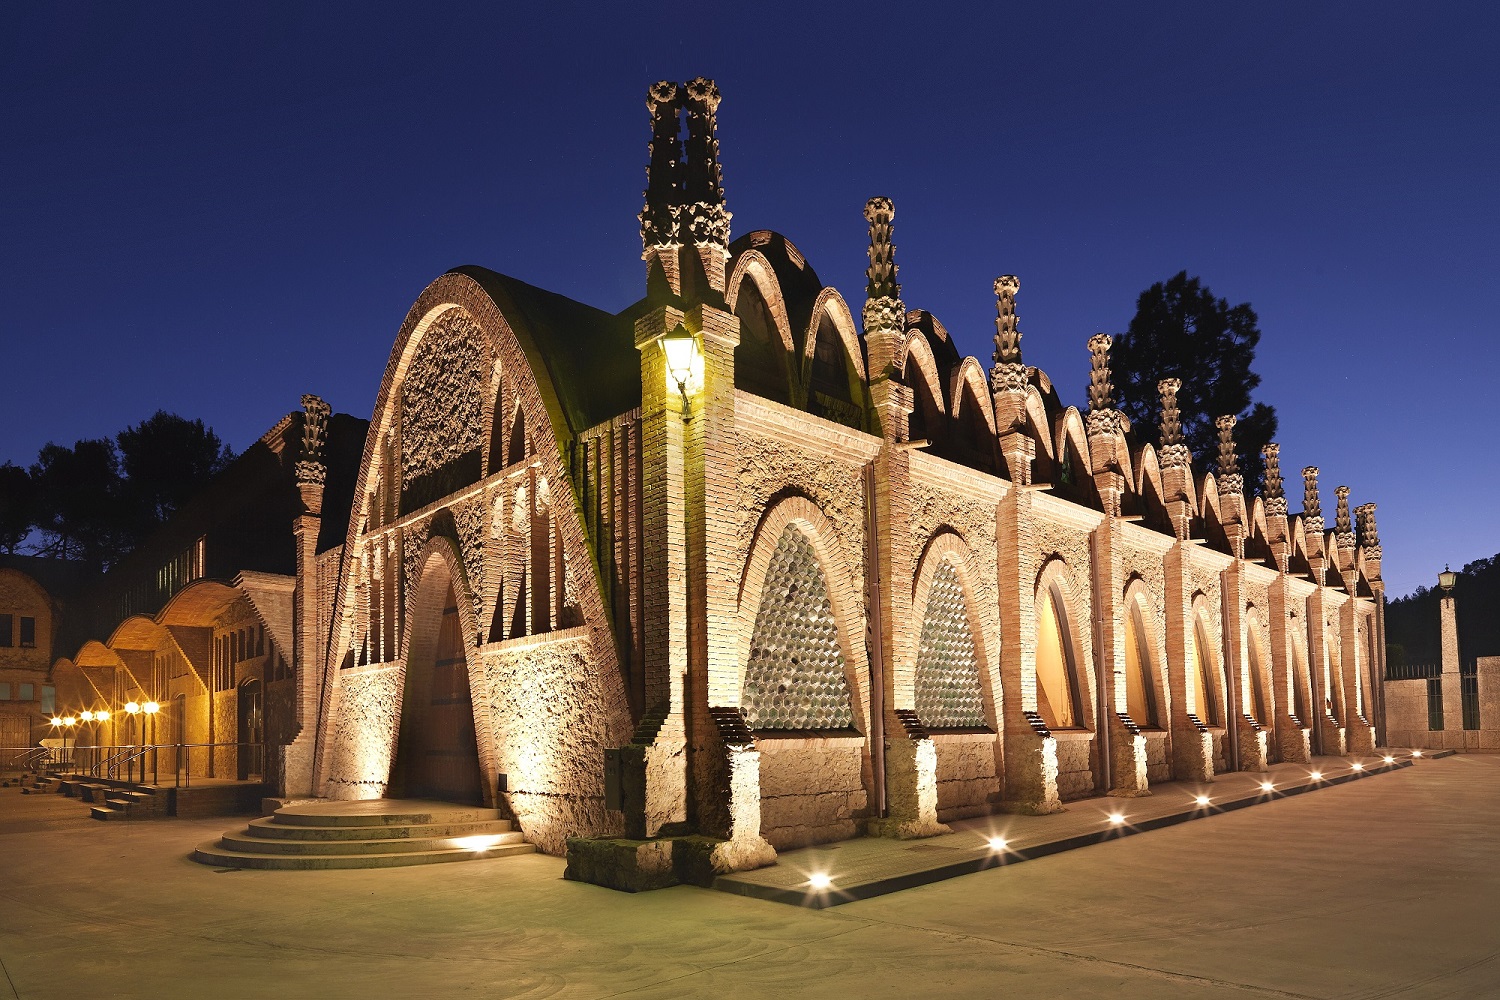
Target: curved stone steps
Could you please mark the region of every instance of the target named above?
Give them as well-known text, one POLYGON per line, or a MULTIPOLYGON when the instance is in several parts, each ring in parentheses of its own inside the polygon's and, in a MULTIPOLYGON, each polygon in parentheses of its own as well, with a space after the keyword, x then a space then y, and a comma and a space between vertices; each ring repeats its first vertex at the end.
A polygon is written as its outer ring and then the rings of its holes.
POLYGON ((283 807, 268 817, 254 820, 245 828, 199 846, 190 858, 204 864, 230 868, 295 870, 380 868, 492 858, 535 852, 496 810, 423 801, 373 800, 356 802, 316 802, 283 807))

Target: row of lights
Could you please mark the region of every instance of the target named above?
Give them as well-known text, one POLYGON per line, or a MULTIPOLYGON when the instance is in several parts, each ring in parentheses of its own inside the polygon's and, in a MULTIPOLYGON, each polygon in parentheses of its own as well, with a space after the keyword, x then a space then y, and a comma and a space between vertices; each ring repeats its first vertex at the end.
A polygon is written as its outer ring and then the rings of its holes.
MULTIPOLYGON (((83 710, 76 716, 53 716, 49 723, 54 727, 73 727, 79 722, 105 722, 112 716, 108 710, 93 711, 83 710)), ((142 712, 149 716, 157 714, 160 709, 159 703, 154 701, 140 703, 132 701, 124 705, 124 711, 132 717, 142 712)))
MULTIPOLYGON (((824 891, 832 887, 832 877, 826 873, 816 872, 809 875, 808 887, 815 891, 824 891)), ((1010 844, 1004 836, 995 835, 987 838, 987 845, 991 851, 998 853, 1006 851, 1010 844)), ((1118 827, 1126 824, 1125 814, 1118 812, 1110 812, 1106 818, 1110 825, 1118 827)), ((1194 797, 1194 802, 1197 807, 1202 808, 1210 806, 1213 800, 1207 795, 1199 794, 1194 797)), ((1261 792, 1269 793, 1274 791, 1276 786, 1272 781, 1267 780, 1260 783, 1261 792)), ((1309 779, 1317 783, 1324 778, 1320 769, 1309 772, 1309 779)), ((1351 763, 1351 770, 1356 773, 1364 771, 1363 763, 1356 761, 1351 763)), ((1392 755, 1385 755, 1381 758, 1385 764, 1393 764, 1395 759, 1392 755)), ((1413 756, 1420 757, 1421 751, 1413 751, 1413 756)))

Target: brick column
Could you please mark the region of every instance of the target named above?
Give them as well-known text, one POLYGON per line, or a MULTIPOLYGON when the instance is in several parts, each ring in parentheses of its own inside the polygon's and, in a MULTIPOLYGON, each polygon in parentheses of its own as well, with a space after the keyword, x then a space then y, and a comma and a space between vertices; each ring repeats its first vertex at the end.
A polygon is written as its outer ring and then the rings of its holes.
POLYGON ((272 783, 280 794, 291 796, 314 795, 318 700, 323 689, 327 636, 319 636, 319 592, 317 572, 317 542, 321 528, 321 508, 327 472, 323 454, 327 424, 332 408, 316 395, 302 396, 303 410, 303 432, 299 460, 294 467, 303 510, 294 521, 295 572, 293 657, 296 682, 295 737, 289 745, 266 754, 276 774, 272 783))
POLYGON ((1170 724, 1174 754, 1173 773, 1177 780, 1205 782, 1214 780, 1213 737, 1201 721, 1190 714, 1191 693, 1197 680, 1192 671, 1192 588, 1186 565, 1190 543, 1180 538, 1168 552, 1164 561, 1167 660, 1166 671, 1170 694, 1170 724))
POLYGON ((1464 745, 1460 664, 1460 650, 1456 618, 1456 602, 1451 592, 1444 592, 1440 598, 1440 636, 1444 725, 1442 746, 1446 748, 1462 749, 1464 745))
POLYGON ((1294 601, 1288 591, 1286 575, 1282 574, 1268 589, 1273 671, 1275 682, 1275 727, 1281 759, 1285 763, 1308 763, 1311 755, 1309 720, 1296 715, 1292 689, 1301 683, 1294 668, 1293 629, 1300 625, 1294 616, 1294 601))
MULTIPOLYGON (((1346 747, 1351 754, 1371 754, 1375 748, 1375 734, 1368 717, 1369 708, 1365 701, 1361 676, 1365 669, 1367 656, 1361 637, 1362 628, 1357 599, 1351 596, 1340 610, 1340 628, 1343 652, 1341 659, 1346 696, 1345 707, 1346 747)), ((1355 593, 1356 574, 1350 573, 1351 594, 1355 593)))
POLYGON ((1101 731, 1108 725, 1111 760, 1111 795, 1129 797, 1149 794, 1146 741, 1139 728, 1139 720, 1133 720, 1127 715, 1125 625, 1126 607, 1123 600, 1124 583, 1122 566, 1120 521, 1114 515, 1105 518, 1092 534, 1093 600, 1095 662, 1103 698, 1098 700, 1097 714, 1101 731))
POLYGON ((1058 743, 1039 718, 1036 687, 1036 627, 1035 588, 1038 565, 1032 509, 1032 489, 1017 486, 999 504, 997 529, 1001 635, 1011 638, 1001 644, 1000 655, 1004 710, 1005 807, 1011 812, 1043 814, 1064 811, 1058 789, 1058 743))
POLYGON ((1226 752, 1231 744, 1238 753, 1231 767, 1243 771, 1262 772, 1268 769, 1270 733, 1264 727, 1270 720, 1253 720, 1244 707, 1253 703, 1249 696, 1251 682, 1246 651, 1244 578, 1242 558, 1238 558, 1221 575, 1221 590, 1223 597, 1223 625, 1226 686, 1229 704, 1227 711, 1230 729, 1226 734, 1226 752))

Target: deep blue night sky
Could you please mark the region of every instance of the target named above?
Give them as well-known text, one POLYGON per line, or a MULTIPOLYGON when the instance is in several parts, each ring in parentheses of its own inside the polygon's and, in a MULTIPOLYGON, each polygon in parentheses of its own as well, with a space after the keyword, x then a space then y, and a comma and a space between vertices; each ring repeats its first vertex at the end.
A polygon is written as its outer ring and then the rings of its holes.
POLYGON ((715 76, 724 95, 719 131, 734 232, 783 231, 857 310, 863 295, 866 197, 892 196, 904 301, 933 311, 988 368, 996 273, 1018 273, 1025 359, 1049 372, 1068 403, 1085 404, 1088 334, 1125 329, 1140 290, 1185 268, 1232 302, 1250 301, 1261 317, 1260 398, 1277 406, 1293 510, 1301 465, 1320 464, 1330 525, 1335 484, 1349 484, 1353 503, 1376 501, 1391 593, 1405 593, 1443 568, 1500 551, 1500 469, 1487 413, 1500 396, 1495 313, 1500 235, 1500 9, 1488 4, 1276 4, 1062 7, 957 12, 934 4, 815 13, 813 4, 786 7, 690 5, 648 24, 638 4, 522 16, 503 5, 386 10, 368 5, 90 6, 8 5, 0 17, 1 459, 29 465, 42 443, 108 435, 162 407, 207 422, 241 450, 312 390, 343 411, 368 417, 396 330, 423 286, 452 265, 479 263, 611 311, 643 293, 637 224, 648 135, 644 88, 656 79, 715 76))

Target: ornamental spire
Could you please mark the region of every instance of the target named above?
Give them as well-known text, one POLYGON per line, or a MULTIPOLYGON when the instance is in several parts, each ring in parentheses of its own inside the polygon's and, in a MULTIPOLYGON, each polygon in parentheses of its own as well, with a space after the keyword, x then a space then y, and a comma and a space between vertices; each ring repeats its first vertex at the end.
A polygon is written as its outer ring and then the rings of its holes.
POLYGON ((1355 508, 1356 521, 1358 528, 1359 544, 1365 551, 1367 560, 1378 560, 1382 557, 1381 545, 1378 533, 1375 516, 1376 504, 1372 503, 1367 503, 1355 508))
POLYGON ((867 296, 862 317, 867 340, 872 335, 887 334, 892 352, 891 364, 899 358, 897 347, 904 334, 906 309, 900 298, 900 286, 896 279, 895 246, 892 240, 895 206, 890 198, 881 196, 868 199, 863 214, 868 223, 869 239, 867 278, 867 296))
POLYGON ((1304 501, 1303 520, 1307 530, 1321 533, 1324 529, 1324 522, 1321 512, 1318 479, 1321 470, 1315 466, 1307 466, 1302 471, 1304 482, 1304 501))
POLYGON ((1261 451, 1263 460, 1262 483, 1262 495, 1264 500, 1267 515, 1284 515, 1288 512, 1279 462, 1279 443, 1272 442, 1264 446, 1261 451))
POLYGON ((1161 414, 1159 426, 1160 442, 1159 460, 1162 467, 1188 467, 1192 455, 1183 441, 1177 397, 1182 382, 1176 378, 1169 378, 1158 381, 1161 404, 1161 414))
POLYGON ((994 339, 994 351, 993 362, 997 367, 1002 364, 1020 364, 1022 360, 1020 344, 1022 336, 1018 326, 1015 298, 1020 288, 1019 278, 1014 275, 1002 275, 994 280, 993 289, 997 299, 996 335, 994 339))
POLYGON ((1091 412, 1114 410, 1114 401, 1110 367, 1110 351, 1113 339, 1111 335, 1100 332, 1090 337, 1087 343, 1091 358, 1090 382, 1088 387, 1089 407, 1091 412))
POLYGON ((1352 551, 1355 546, 1355 535, 1351 521, 1348 498, 1350 492, 1349 487, 1340 484, 1335 491, 1337 499, 1335 523, 1336 541, 1340 548, 1352 551))
MULTIPOLYGON (((685 146, 685 167, 683 181, 682 234, 698 247, 718 247, 727 251, 731 215, 725 206, 716 129, 716 112, 721 100, 719 91, 713 80, 698 76, 686 85, 684 103, 687 113, 688 134, 685 146)), ((722 275, 717 283, 715 287, 722 285, 722 275)))
POLYGON ((681 96, 679 85, 670 81, 659 81, 648 88, 647 107, 652 119, 652 139, 648 147, 647 186, 644 192, 645 205, 639 216, 644 254, 649 255, 654 249, 680 245, 675 210, 681 199, 681 145, 679 141, 681 96))
POLYGON ((1218 430, 1217 481, 1220 493, 1243 493, 1243 477, 1239 470, 1238 458, 1232 431, 1238 422, 1234 414, 1226 414, 1216 418, 1215 425, 1218 430))

